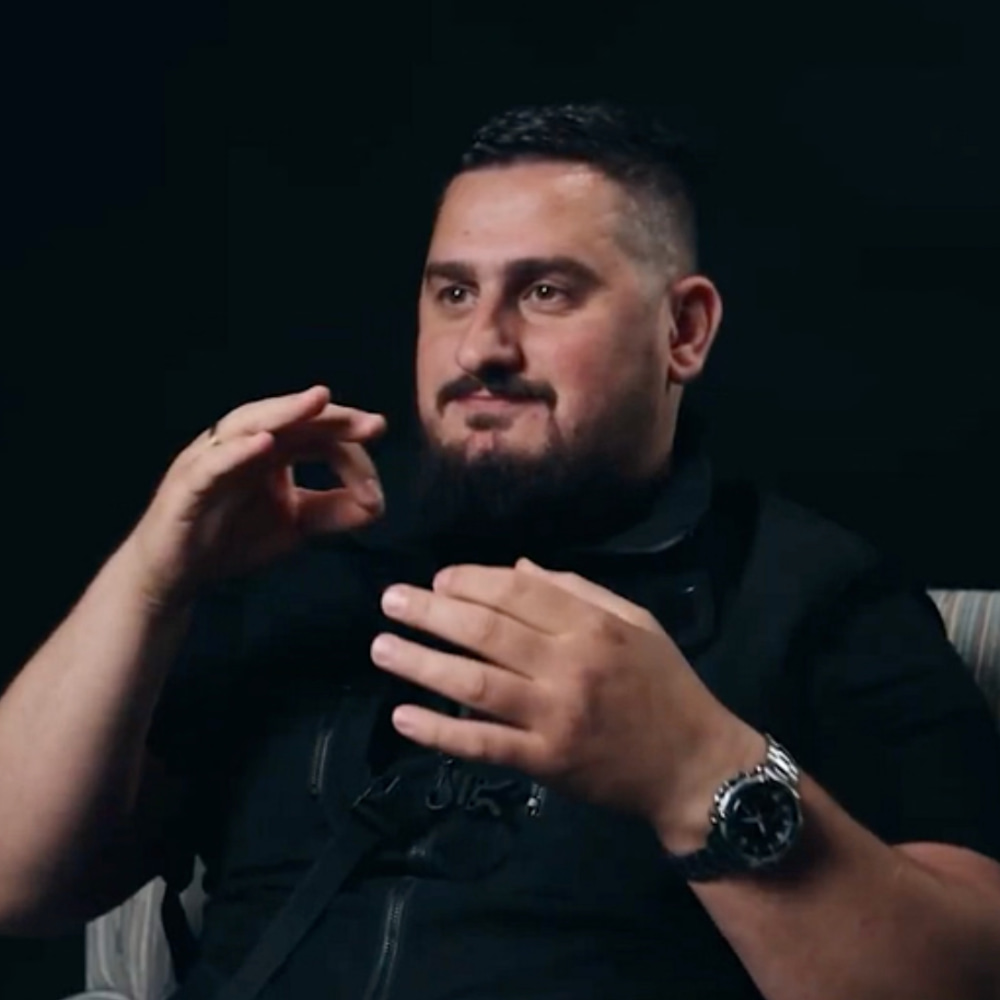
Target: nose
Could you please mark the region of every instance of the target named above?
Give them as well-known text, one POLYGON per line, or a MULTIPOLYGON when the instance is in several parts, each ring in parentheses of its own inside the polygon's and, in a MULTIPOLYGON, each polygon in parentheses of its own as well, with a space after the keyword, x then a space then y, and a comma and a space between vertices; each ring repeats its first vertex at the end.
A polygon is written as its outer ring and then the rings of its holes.
POLYGON ((501 306, 493 306, 483 301, 471 317, 469 324, 457 345, 456 362, 466 373, 474 374, 486 368, 516 370, 523 368, 524 360, 521 342, 515 318, 505 314, 501 306))

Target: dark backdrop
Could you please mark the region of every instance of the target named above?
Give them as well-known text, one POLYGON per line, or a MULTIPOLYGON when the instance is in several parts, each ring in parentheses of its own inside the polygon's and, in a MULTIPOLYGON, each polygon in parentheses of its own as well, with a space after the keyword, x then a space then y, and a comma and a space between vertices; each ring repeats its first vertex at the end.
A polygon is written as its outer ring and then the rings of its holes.
MULTIPOLYGON (((715 455, 724 473, 747 472, 870 536, 933 585, 1000 587, 997 363, 1000 149, 996 119, 995 5, 959 0, 842 0, 836 5, 764 4, 566 3, 356 5, 242 2, 232 13, 204 2, 101 3, 32 5, 0 28, 5 47, 0 326, 6 576, 0 678, 9 676, 60 617, 142 509, 172 453, 220 413, 246 399, 327 381, 340 401, 385 410, 397 425, 409 416, 415 290, 436 182, 481 118, 512 103, 605 96, 657 105, 716 152, 706 206, 706 262, 727 300, 723 336, 697 395, 711 422, 715 455)), ((83 984, 80 936, 58 942, 0 942, 0 995, 18 1000, 60 997, 83 984)))

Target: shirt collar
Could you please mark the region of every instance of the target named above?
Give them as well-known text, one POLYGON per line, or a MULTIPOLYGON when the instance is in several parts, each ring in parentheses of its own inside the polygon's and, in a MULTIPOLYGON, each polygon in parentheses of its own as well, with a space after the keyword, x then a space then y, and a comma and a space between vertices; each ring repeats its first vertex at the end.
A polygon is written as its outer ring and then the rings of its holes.
POLYGON ((713 478, 712 467, 704 447, 704 430, 701 418, 695 412, 686 412, 679 422, 672 457, 672 468, 645 515, 622 530, 598 542, 574 547, 572 551, 590 554, 653 554, 669 549, 692 533, 701 521, 711 502, 713 478))

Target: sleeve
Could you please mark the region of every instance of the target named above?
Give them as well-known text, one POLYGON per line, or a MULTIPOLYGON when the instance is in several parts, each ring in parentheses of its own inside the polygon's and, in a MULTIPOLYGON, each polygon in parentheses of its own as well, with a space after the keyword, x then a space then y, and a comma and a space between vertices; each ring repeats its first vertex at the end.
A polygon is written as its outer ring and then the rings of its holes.
POLYGON ((983 692, 950 642, 935 604, 923 590, 908 584, 896 570, 882 566, 843 598, 823 641, 813 655, 811 731, 806 737, 810 760, 804 767, 849 813, 887 843, 930 841, 960 845, 1000 861, 1000 735, 983 692))
POLYGON ((182 788, 168 839, 181 864, 194 851, 204 859, 209 876, 214 869, 210 861, 221 853, 229 812, 269 727, 327 695, 334 672, 353 660, 367 664, 367 643, 373 627, 358 628, 358 620, 377 622, 378 592, 360 584, 358 568, 339 548, 325 547, 299 551, 258 573, 217 585, 196 602, 187 634, 164 683, 146 738, 146 748, 182 788))
POLYGON ((199 600, 195 605, 188 631, 170 668, 156 706, 146 742, 147 749, 176 777, 183 778, 198 774, 207 765, 220 759, 232 743, 237 715, 233 701, 238 691, 237 681, 242 661, 242 604, 234 589, 220 589, 199 600))
POLYGON ((164 767, 178 794, 159 827, 163 852, 160 874, 179 891, 192 879, 194 855, 211 858, 224 812, 233 761, 248 730, 248 705, 241 681, 248 667, 242 654, 242 601, 233 589, 220 589, 197 601, 187 633, 165 679, 146 738, 146 750, 164 767))

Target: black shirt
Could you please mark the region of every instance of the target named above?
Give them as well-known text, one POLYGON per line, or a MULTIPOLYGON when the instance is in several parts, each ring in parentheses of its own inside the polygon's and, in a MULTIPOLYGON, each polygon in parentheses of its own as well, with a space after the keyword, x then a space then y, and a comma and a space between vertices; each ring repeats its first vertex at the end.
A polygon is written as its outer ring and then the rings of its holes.
MULTIPOLYGON (((189 784, 189 802, 174 835, 179 852, 198 851, 207 865, 204 961, 231 973, 344 816, 346 800, 372 776, 396 769, 414 790, 414 834, 359 869, 264 994, 267 998, 366 997, 587 1000, 760 996, 739 962, 689 888, 670 871, 651 827, 639 820, 560 795, 509 769, 445 761, 396 734, 389 719, 393 705, 410 700, 453 711, 439 698, 382 673, 369 662, 369 644, 378 630, 401 628, 381 616, 379 594, 392 581, 428 586, 441 558, 389 519, 374 529, 314 544, 263 572, 220 589, 204 601, 158 706, 148 746, 189 784), (344 710, 348 691, 378 708, 373 731, 359 732, 344 710)), ((553 569, 570 569, 653 611, 715 695, 755 728, 772 733, 853 816, 887 842, 938 841, 965 846, 1000 860, 1000 741, 983 697, 951 646, 932 602, 859 538, 805 510, 742 485, 718 486, 699 447, 682 448, 670 480, 643 516, 612 536, 573 550, 554 549, 536 560, 553 569)))

